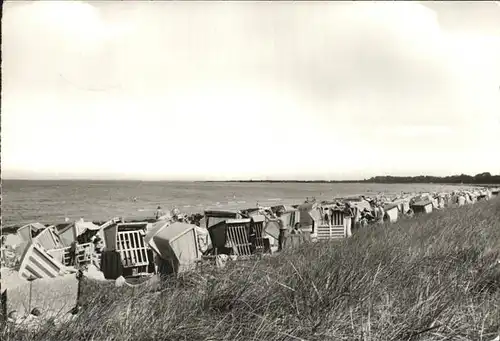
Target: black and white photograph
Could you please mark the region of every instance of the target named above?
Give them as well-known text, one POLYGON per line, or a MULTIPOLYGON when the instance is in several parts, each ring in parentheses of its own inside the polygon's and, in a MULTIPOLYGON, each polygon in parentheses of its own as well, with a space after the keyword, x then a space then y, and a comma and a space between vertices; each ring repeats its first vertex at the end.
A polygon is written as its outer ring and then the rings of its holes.
POLYGON ((1 59, 1 287, 0 336, 3 341, 113 340, 286 341, 500 341, 500 1, 291 1, 11 0, 2 2, 1 59))

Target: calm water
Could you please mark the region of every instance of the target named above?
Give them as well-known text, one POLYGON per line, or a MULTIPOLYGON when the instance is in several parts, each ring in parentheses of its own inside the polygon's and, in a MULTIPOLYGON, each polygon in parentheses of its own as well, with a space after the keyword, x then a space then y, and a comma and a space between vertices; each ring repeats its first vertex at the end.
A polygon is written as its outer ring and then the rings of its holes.
POLYGON ((407 185, 359 184, 318 184, 262 183, 204 183, 182 182, 86 181, 42 181, 4 180, 2 184, 3 197, 2 206, 3 226, 15 225, 38 221, 44 223, 55 223, 64 221, 65 217, 72 219, 105 220, 115 216, 130 218, 138 218, 151 217, 159 204, 165 210, 177 207, 184 213, 200 212, 207 208, 245 208, 254 207, 258 201, 262 205, 284 203, 289 204, 300 203, 307 197, 314 197, 318 199, 329 199, 340 196, 383 193, 389 194, 418 191, 447 191, 457 187, 438 185, 407 185))

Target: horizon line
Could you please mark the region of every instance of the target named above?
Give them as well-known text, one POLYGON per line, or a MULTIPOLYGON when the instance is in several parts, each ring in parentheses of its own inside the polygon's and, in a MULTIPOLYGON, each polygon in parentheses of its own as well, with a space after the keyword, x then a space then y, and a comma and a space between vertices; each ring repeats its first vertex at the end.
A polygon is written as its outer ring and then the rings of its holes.
MULTIPOLYGON (((376 175, 360 179, 347 179, 343 180, 335 179, 261 179, 210 179, 161 179, 143 179, 125 178, 121 179, 113 178, 33 178, 1 177, 0 181, 6 180, 9 181, 119 181, 142 182, 357 182, 366 181, 377 178, 411 178, 422 177, 441 178, 466 176, 469 177, 474 177, 477 175, 471 175, 463 173, 460 174, 456 174, 440 176, 432 175, 376 175)), ((491 177, 495 177, 500 175, 491 174, 491 177)))

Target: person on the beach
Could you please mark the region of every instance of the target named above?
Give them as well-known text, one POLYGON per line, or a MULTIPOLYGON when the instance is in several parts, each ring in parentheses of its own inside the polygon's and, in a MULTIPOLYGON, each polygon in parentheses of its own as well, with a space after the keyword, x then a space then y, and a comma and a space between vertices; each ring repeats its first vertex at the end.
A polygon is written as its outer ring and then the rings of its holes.
POLYGON ((381 203, 378 203, 377 208, 377 221, 379 224, 383 224, 384 222, 385 211, 381 203))
POLYGON ((353 207, 355 217, 354 218, 354 225, 355 229, 359 229, 361 227, 360 223, 362 210, 358 207, 353 207))
POLYGON ((344 208, 344 217, 346 225, 346 235, 347 237, 351 237, 352 235, 352 230, 351 232, 352 224, 352 220, 354 216, 350 205, 349 202, 346 202, 344 208))
POLYGON ((174 222, 178 222, 181 221, 181 215, 179 209, 175 208, 173 210, 172 208, 171 215, 172 219, 174 222))
POLYGON ((376 201, 372 201, 371 204, 371 206, 373 214, 373 222, 378 224, 382 222, 383 222, 383 215, 381 215, 381 212, 379 203, 376 201))
POLYGON ((75 241, 73 241, 70 246, 69 252, 70 262, 70 266, 76 266, 77 260, 76 250, 77 242, 75 241))
POLYGON ((283 249, 286 245, 286 241, 288 232, 288 228, 285 225, 281 218, 283 212, 279 211, 276 214, 278 218, 279 229, 278 250, 278 251, 282 251, 283 249))
POLYGON ((324 220, 326 224, 330 224, 330 213, 329 215, 330 209, 328 208, 324 210, 324 220))
POLYGON ((99 254, 100 253, 102 252, 102 240, 99 235, 96 235, 93 241, 94 247, 95 252, 99 254))
POLYGON ((364 208, 364 209, 361 213, 360 225, 363 227, 367 227, 374 219, 372 212, 366 208, 364 208))
POLYGON ((297 222, 294 226, 291 232, 291 234, 302 234, 302 230, 300 228, 300 223, 297 222))
POLYGON ((457 202, 458 202, 458 206, 464 206, 466 203, 466 199, 464 195, 462 194, 461 193, 458 197, 457 202))
POLYGON ((164 215, 163 210, 162 212, 161 206, 158 206, 155 214, 155 217, 157 220, 164 215))
POLYGON ((442 195, 438 195, 436 199, 437 199, 437 208, 440 209, 444 208, 444 197, 443 199, 442 195))
POLYGON ((369 202, 370 206, 370 210, 369 210, 373 217, 374 218, 376 218, 377 214, 377 209, 375 201, 372 200, 369 202))

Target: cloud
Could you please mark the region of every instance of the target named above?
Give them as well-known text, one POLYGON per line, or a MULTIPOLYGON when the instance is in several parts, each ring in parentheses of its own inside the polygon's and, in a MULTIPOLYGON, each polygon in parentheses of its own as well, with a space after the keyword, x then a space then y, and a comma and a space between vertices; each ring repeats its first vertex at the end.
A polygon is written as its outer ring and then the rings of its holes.
POLYGON ((499 142, 500 81, 500 36, 446 30, 441 24, 441 14, 415 2, 385 2, 213 3, 181 3, 159 2, 138 3, 44 2, 25 4, 8 3, 4 15, 4 91, 6 95, 3 118, 4 146, 2 152, 6 169, 31 168, 80 170, 93 164, 94 172, 115 172, 117 167, 113 157, 138 161, 130 173, 152 175, 164 174, 263 174, 360 173, 366 170, 381 171, 423 169, 418 157, 438 160, 448 154, 446 164, 429 167, 450 172, 479 169, 482 165, 462 165, 471 156, 494 151, 499 142), (213 151, 235 155, 258 154, 261 161, 250 164, 232 163, 222 165, 209 156, 213 151), (318 169, 317 160, 325 160, 328 153, 337 154, 318 169), (93 132, 89 137, 74 137, 78 130, 93 132), (199 161, 195 168, 189 164, 194 153, 199 161), (43 125, 45 133, 43 138, 35 137, 43 125), (151 159, 157 160, 154 169, 146 164, 151 159), (175 163, 168 150, 176 150, 175 163), (166 156, 157 159, 159 147, 166 156), (348 157, 350 162, 337 161, 348 157))

